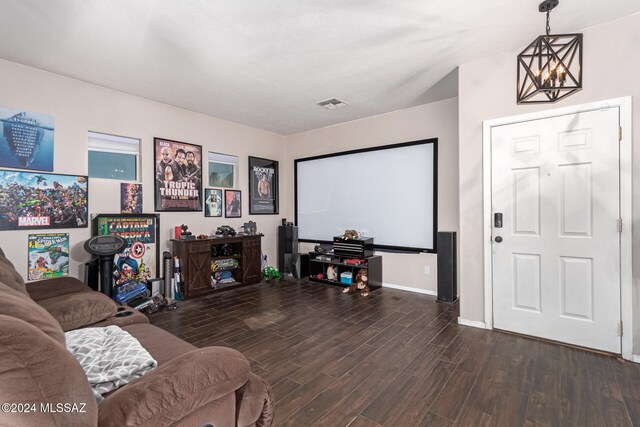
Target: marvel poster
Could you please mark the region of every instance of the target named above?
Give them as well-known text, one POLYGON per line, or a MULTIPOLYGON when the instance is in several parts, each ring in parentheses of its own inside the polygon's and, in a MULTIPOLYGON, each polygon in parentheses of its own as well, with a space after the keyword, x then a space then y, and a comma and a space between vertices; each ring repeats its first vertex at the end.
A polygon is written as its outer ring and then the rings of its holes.
POLYGON ((93 219, 93 235, 116 235, 125 239, 128 243, 127 247, 120 253, 115 255, 114 262, 114 273, 116 285, 130 279, 134 279, 141 282, 146 282, 152 278, 158 277, 158 262, 159 248, 157 237, 157 233, 159 225, 159 219, 157 215, 149 214, 136 215, 100 214, 93 219))
POLYGON ((54 137, 54 117, 43 114, 23 111, 8 107, 0 106, 0 166, 12 168, 34 170, 53 171, 54 137))
POLYGON ((201 146, 158 138, 154 138, 155 166, 155 211, 202 211, 202 151, 201 146))
POLYGON ((68 228, 82 228, 88 226, 88 177, 84 176, 53 174, 0 170, 0 230, 68 228))
POLYGON ((142 214, 142 184, 130 183, 121 183, 121 214, 142 214))
POLYGON ((249 157, 249 214, 278 214, 278 162, 271 160, 253 157, 249 157))
POLYGON ((52 233, 50 234, 29 234, 28 239, 28 279, 29 281, 46 279, 67 276, 69 275, 69 233, 52 233))

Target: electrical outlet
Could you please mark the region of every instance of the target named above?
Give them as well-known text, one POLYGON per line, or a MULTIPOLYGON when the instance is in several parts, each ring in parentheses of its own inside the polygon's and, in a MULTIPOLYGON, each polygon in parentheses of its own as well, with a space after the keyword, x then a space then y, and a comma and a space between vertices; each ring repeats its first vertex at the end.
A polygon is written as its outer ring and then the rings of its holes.
POLYGON ((424 269, 424 274, 426 275, 430 275, 430 266, 425 266, 424 269))

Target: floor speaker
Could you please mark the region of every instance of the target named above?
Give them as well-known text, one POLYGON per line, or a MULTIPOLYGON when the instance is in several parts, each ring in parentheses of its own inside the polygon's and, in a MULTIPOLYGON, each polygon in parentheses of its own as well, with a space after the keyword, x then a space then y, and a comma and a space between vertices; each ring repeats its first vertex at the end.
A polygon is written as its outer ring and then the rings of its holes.
POLYGON ((437 232, 437 300, 447 302, 454 302, 458 299, 457 286, 457 253, 456 232, 437 232))
POLYGON ((298 253, 298 228, 295 226, 278 226, 278 269, 281 273, 288 274, 294 274, 295 270, 295 265, 298 253))

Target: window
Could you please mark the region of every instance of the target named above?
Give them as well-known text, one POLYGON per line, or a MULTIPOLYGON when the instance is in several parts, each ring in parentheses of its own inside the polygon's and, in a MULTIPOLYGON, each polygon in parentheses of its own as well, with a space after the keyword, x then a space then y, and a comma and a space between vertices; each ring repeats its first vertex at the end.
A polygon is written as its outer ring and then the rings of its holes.
POLYGON ((89 177, 120 180, 137 181, 137 176, 138 165, 140 150, 140 139, 117 136, 93 132, 88 132, 89 163, 88 166, 89 177))
POLYGON ((238 157, 219 153, 209 152, 208 157, 209 186, 213 187, 228 188, 238 188, 237 177, 238 157))

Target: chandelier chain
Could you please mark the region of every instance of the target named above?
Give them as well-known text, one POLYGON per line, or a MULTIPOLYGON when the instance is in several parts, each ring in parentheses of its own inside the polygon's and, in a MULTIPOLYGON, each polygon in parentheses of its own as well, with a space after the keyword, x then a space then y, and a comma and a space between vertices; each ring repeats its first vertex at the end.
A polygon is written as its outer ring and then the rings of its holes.
POLYGON ((550 10, 547 10, 546 15, 546 35, 549 36, 550 34, 550 10))

